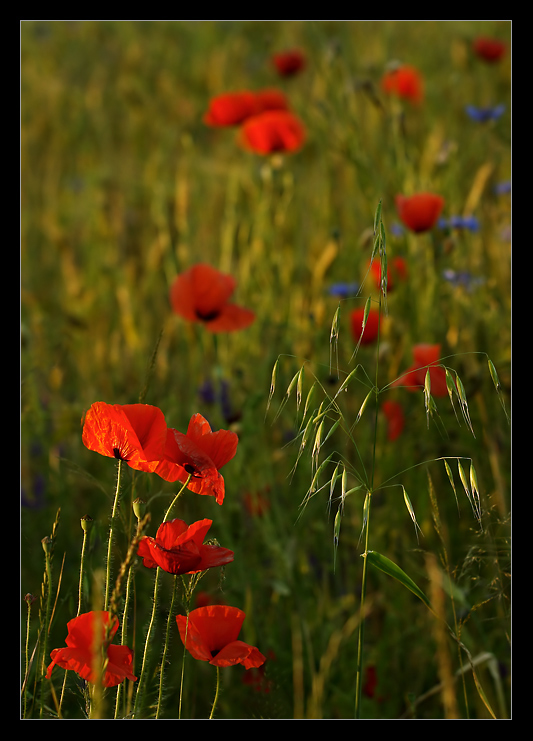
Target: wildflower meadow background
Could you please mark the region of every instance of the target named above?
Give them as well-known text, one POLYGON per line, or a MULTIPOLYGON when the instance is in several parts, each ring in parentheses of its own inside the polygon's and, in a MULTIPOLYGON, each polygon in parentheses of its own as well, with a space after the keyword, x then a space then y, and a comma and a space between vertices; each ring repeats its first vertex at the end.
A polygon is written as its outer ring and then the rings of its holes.
POLYGON ((25 21, 21 22, 21 719, 302 719, 506 719, 511 717, 510 607, 511 175, 511 25, 506 21, 25 21))

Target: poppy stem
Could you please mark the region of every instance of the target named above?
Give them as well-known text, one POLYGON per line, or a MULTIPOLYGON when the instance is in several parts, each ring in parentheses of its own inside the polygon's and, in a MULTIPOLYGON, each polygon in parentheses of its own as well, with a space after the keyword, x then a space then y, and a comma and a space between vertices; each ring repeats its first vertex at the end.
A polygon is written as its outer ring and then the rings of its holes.
MULTIPOLYGON (((141 673, 138 681, 136 698, 132 717, 139 717, 142 713, 142 707, 144 686, 144 682, 147 666, 147 661, 158 608, 161 568, 157 566, 154 586, 153 609, 151 618, 146 637, 141 673)), ((190 474, 185 482, 174 498, 165 515, 163 522, 167 521, 170 515, 172 509, 179 497, 190 481, 191 476, 190 474)))
POLYGON ((217 671, 216 690, 214 699, 213 704, 209 718, 210 720, 214 718, 213 717, 215 709, 218 699, 220 683, 220 668, 218 665, 216 668, 217 671))
POLYGON ((189 474, 188 478, 176 495, 174 499, 168 509, 162 522, 167 522, 170 516, 171 511, 180 496, 184 490, 188 485, 193 474, 189 474))
POLYGON ((171 623, 173 615, 176 596, 178 589, 178 579, 177 575, 174 575, 174 583, 172 596, 167 621, 165 640, 161 661, 160 672, 159 693, 156 712, 156 719, 159 719, 161 708, 165 664, 169 641, 171 623))
POLYGON ((191 596, 192 598, 192 591, 188 589, 183 575, 181 575, 181 578, 184 589, 185 605, 186 616, 187 616, 185 628, 185 634, 183 640, 183 649, 181 673, 180 688, 178 719, 181 719, 184 675, 187 640, 189 619, 191 596))
POLYGON ((122 467, 122 459, 118 459, 117 476, 117 481, 111 519, 108 542, 107 562, 106 567, 106 579, 105 592, 104 608, 105 612, 108 608, 110 595, 111 575, 111 557, 113 536, 115 521, 118 508, 120 492, 120 487, 122 467))

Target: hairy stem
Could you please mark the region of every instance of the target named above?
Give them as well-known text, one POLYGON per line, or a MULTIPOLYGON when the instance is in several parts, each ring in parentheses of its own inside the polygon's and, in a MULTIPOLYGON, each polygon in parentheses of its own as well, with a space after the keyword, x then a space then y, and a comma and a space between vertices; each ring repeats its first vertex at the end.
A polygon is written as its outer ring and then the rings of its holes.
POLYGON ((108 547, 106 569, 106 580, 105 591, 104 610, 108 609, 110 595, 111 579, 111 557, 115 522, 118 509, 120 493, 120 486, 122 467, 122 460, 118 459, 117 476, 117 481, 111 519, 108 542, 108 547))

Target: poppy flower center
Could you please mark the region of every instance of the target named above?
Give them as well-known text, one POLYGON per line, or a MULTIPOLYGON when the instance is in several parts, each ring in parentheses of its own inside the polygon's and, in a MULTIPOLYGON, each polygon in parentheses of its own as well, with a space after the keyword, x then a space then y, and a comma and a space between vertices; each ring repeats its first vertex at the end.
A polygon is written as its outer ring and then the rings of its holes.
POLYGON ((201 478, 201 475, 193 465, 189 463, 186 463, 183 467, 187 473, 191 474, 192 477, 197 478, 201 478))
POLYGON ((197 309, 195 311, 196 315, 199 320, 208 322, 212 321, 218 317, 220 313, 217 309, 210 312, 203 312, 197 309))
POLYGON ((119 448, 115 447, 113 448, 113 452, 115 459, 121 460, 127 462, 127 459, 123 457, 119 448))

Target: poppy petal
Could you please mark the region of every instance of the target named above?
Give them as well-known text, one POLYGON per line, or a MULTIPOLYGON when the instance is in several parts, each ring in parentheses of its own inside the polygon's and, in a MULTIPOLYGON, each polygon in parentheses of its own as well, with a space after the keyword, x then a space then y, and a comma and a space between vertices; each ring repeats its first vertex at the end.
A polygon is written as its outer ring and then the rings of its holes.
POLYGON ((266 657, 255 647, 248 644, 242 641, 237 640, 227 645, 208 663, 216 666, 223 667, 231 666, 237 664, 243 664, 247 670, 254 667, 259 667, 266 661, 266 657))
POLYGON ((217 316, 208 322, 207 327, 212 333, 236 331, 244 329, 251 325, 255 320, 256 315, 252 310, 232 304, 226 304, 220 311, 217 316))
POLYGON ((120 457, 133 467, 139 462, 159 460, 162 456, 166 439, 166 424, 164 416, 160 409, 154 406, 142 404, 120 405, 111 405, 104 402, 95 402, 87 412, 83 422, 82 441, 87 448, 108 457, 120 457))
POLYGON ((238 435, 232 431, 220 430, 213 432, 208 422, 201 414, 197 413, 190 420, 187 432, 187 437, 191 439, 210 459, 219 470, 234 457, 236 453, 238 442, 238 435))

